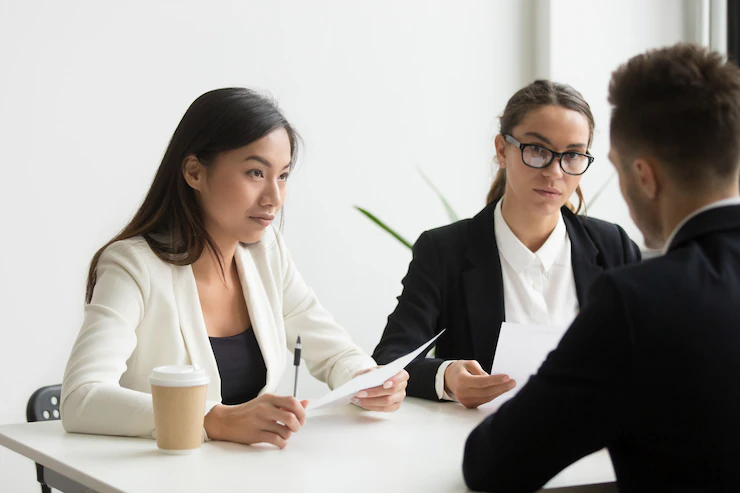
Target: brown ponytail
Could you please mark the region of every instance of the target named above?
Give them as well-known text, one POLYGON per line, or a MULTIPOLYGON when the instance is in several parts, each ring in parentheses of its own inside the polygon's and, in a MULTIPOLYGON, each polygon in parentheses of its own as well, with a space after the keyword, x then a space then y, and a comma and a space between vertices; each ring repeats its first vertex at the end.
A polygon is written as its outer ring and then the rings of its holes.
POLYGON ((490 204, 499 200, 502 198, 505 192, 506 184, 506 173, 504 168, 499 168, 493 182, 491 188, 488 193, 486 203, 490 204))
MULTIPOLYGON (((553 105, 576 111, 584 115, 589 122, 590 134, 588 143, 590 148, 593 137, 595 122, 590 107, 581 94, 569 85, 545 80, 537 80, 513 94, 508 102, 503 114, 500 118, 500 134, 509 134, 523 119, 529 111, 544 106, 553 105)), ((506 174, 505 169, 499 168, 487 197, 487 204, 497 201, 504 195, 506 184, 506 174)), ((568 200, 565 205, 577 215, 585 205, 582 191, 579 185, 576 189, 576 194, 580 200, 577 208, 568 200)))

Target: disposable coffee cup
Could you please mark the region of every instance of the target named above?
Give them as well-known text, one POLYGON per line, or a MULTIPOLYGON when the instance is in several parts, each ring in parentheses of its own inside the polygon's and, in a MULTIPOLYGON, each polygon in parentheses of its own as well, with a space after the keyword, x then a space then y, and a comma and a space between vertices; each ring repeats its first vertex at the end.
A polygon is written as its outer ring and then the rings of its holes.
POLYGON ((189 454, 199 449, 203 438, 203 428, 205 409, 206 391, 209 379, 204 370, 191 365, 156 366, 148 379, 151 385, 157 446, 162 453, 180 455, 189 454))

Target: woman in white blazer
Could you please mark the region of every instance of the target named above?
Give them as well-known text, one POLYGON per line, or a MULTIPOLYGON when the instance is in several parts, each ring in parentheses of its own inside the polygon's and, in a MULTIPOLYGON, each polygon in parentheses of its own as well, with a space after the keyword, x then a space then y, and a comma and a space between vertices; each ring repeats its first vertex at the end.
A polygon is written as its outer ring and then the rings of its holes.
MULTIPOLYGON (((305 423, 305 401, 273 395, 286 365, 286 351, 300 334, 303 356, 311 374, 334 388, 377 366, 374 360, 360 350, 320 304, 295 268, 280 233, 271 225, 285 201, 285 183, 295 163, 298 137, 273 101, 243 87, 208 91, 190 106, 175 132, 145 200, 129 225, 94 256, 89 273, 84 321, 68 362, 62 386, 61 415, 66 431, 114 435, 153 437, 155 432, 148 376, 156 365, 194 364, 204 368, 210 378, 204 424, 205 438, 251 443, 266 442, 284 448, 287 439, 305 423)), ((404 397, 408 374, 403 370, 382 386, 360 392, 352 401, 369 410, 396 411, 404 397)))

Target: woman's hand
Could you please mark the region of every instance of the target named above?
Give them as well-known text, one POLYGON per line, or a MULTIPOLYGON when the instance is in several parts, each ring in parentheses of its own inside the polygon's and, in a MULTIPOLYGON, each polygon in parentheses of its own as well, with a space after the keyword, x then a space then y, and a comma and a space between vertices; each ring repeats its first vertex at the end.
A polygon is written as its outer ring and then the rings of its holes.
POLYGON ((490 375, 482 369, 479 363, 474 360, 460 360, 452 363, 445 369, 444 380, 445 392, 454 395, 457 400, 467 408, 475 408, 492 400, 515 387, 516 382, 505 375, 490 375))
POLYGON ((295 397, 265 394, 243 404, 233 406, 221 405, 216 406, 205 416, 204 425, 206 432, 211 439, 228 441, 247 444, 270 443, 281 449, 285 447, 290 436, 301 428, 305 423, 307 401, 298 401, 295 397))
MULTIPOLYGON (((383 412, 393 412, 399 409, 402 402, 406 395, 406 388, 409 375, 406 370, 402 370, 391 378, 386 381, 383 385, 358 392, 352 400, 353 403, 369 410, 383 412)), ((358 372, 355 377, 379 368, 375 367, 358 372)))

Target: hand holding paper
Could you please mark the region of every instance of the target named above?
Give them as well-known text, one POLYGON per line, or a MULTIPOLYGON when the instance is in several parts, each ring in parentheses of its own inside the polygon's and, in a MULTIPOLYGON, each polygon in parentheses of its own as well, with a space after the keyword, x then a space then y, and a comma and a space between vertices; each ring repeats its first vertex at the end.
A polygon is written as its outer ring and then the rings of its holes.
POLYGON ((476 360, 458 360, 449 365, 446 369, 444 374, 445 390, 448 394, 452 395, 463 405, 468 408, 475 408, 496 398, 515 387, 515 382, 507 375, 488 374, 476 360))
POLYGON ((319 399, 310 402, 307 408, 309 411, 327 407, 331 407, 343 405, 349 403, 353 397, 362 391, 376 387, 382 386, 388 380, 394 377, 418 356, 426 350, 428 351, 431 346, 444 332, 443 330, 433 338, 412 352, 395 360, 388 364, 358 376, 319 399))
MULTIPOLYGON (((361 391, 352 398, 351 402, 368 410, 380 412, 393 412, 399 409, 402 402, 406 395, 406 389, 409 376, 408 372, 402 369, 390 379, 385 381, 382 385, 367 389, 361 391)), ((361 371, 358 376, 380 368, 379 366, 374 368, 361 371)))
POLYGON ((568 327, 562 326, 552 326, 504 323, 501 327, 500 333, 491 371, 492 374, 506 374, 518 383, 516 387, 483 407, 489 411, 495 411, 504 403, 515 396, 524 386, 531 376, 535 374, 550 352, 557 346, 568 327))

